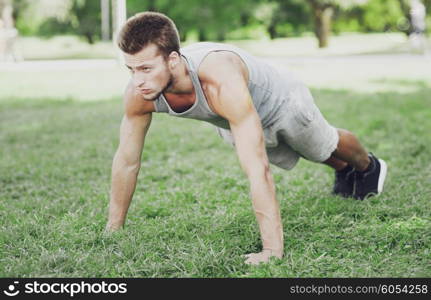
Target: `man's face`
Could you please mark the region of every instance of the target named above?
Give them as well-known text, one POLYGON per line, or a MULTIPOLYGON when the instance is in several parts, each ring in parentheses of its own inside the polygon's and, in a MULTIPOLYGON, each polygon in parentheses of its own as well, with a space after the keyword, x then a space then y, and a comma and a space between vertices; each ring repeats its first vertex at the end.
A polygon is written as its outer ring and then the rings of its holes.
POLYGON ((150 44, 137 53, 132 55, 125 53, 124 54, 126 66, 131 70, 132 76, 132 82, 135 88, 142 96, 145 100, 152 101, 156 100, 162 92, 164 92, 172 83, 172 74, 168 68, 168 64, 162 54, 160 54, 156 45, 150 44))

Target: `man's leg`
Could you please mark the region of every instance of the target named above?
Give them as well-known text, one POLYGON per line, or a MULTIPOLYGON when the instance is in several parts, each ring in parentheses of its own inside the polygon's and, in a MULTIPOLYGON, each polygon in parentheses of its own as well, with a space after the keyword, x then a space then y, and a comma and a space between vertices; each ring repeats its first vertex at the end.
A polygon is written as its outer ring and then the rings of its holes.
POLYGON ((315 162, 325 163, 335 169, 336 179, 333 192, 344 197, 354 197, 358 199, 363 199, 372 194, 379 194, 382 190, 386 174, 386 162, 375 157, 372 153, 368 153, 353 134, 346 130, 333 128, 325 119, 316 105, 308 88, 302 84, 291 89, 289 102, 282 107, 280 111, 284 112, 283 116, 273 128, 277 128, 277 137, 282 137, 284 142, 293 150, 306 159, 315 162))
POLYGON ((339 137, 339 141, 336 150, 332 154, 330 158, 322 163, 329 165, 337 171, 344 169, 348 165, 359 171, 364 171, 368 167, 370 163, 370 159, 368 153, 365 149, 360 143, 358 139, 350 132, 346 130, 342 129, 337 129, 339 137))
POLYGON ((335 181, 333 189, 333 193, 346 197, 352 196, 358 199, 363 199, 370 195, 381 193, 386 175, 387 169, 386 163, 382 160, 377 158, 373 155, 368 154, 357 138, 353 134, 346 130, 342 129, 338 129, 339 140, 335 151, 331 154, 330 158, 322 163, 330 166, 335 169, 335 181))

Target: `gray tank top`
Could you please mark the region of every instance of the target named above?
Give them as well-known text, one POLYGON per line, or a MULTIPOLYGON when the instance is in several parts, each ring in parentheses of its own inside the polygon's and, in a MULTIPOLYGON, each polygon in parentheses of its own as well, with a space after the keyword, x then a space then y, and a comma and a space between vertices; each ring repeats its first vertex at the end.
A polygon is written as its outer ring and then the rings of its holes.
POLYGON ((280 116, 279 106, 285 101, 289 101, 288 92, 292 85, 298 82, 290 73, 282 78, 276 69, 261 61, 241 49, 231 45, 205 42, 201 43, 197 43, 181 49, 181 54, 185 61, 196 93, 196 100, 192 107, 183 112, 176 112, 170 107, 162 93, 155 101, 155 108, 156 112, 164 112, 174 116, 202 120, 213 124, 218 127, 230 129, 228 121, 213 112, 209 107, 198 77, 198 69, 202 61, 210 52, 217 51, 229 51, 238 55, 244 62, 248 69, 249 76, 248 87, 251 96, 256 110, 261 120, 263 129, 269 127, 277 121, 280 116))

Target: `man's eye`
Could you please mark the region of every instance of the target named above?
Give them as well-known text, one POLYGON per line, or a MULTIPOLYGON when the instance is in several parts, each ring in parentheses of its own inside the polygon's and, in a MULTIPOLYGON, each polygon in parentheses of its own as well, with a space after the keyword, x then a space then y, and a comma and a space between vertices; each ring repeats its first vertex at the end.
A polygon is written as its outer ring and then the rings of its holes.
POLYGON ((148 72, 149 71, 152 69, 149 67, 144 67, 143 70, 144 71, 148 72))

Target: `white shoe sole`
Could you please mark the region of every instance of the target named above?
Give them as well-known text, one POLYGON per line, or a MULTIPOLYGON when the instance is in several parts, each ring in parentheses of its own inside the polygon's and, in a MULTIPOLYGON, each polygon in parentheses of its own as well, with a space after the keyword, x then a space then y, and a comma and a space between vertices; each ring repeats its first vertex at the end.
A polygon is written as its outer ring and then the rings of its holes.
POLYGON ((380 164, 380 171, 378 183, 378 194, 379 194, 383 191, 383 187, 384 183, 387 173, 387 165, 385 161, 381 159, 378 159, 378 160, 380 164))

